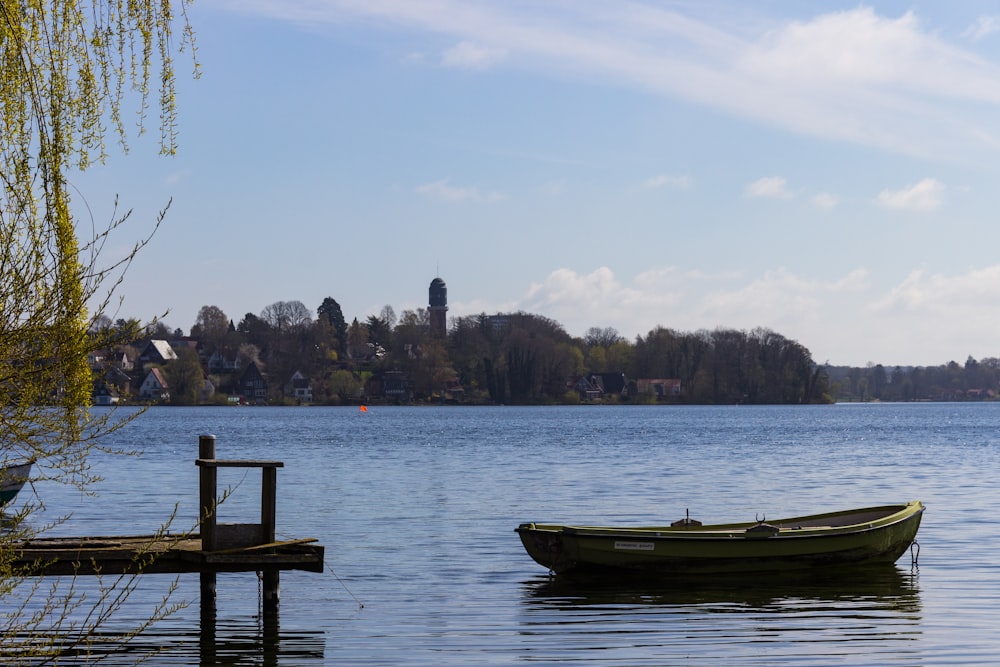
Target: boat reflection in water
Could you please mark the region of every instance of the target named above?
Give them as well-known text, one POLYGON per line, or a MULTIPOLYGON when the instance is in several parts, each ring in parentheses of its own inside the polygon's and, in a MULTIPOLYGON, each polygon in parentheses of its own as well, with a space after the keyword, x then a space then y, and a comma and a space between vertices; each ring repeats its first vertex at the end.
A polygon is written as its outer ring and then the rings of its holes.
POLYGON ((716 575, 670 580, 597 576, 540 576, 524 582, 521 630, 535 660, 560 662, 569 659, 565 649, 599 651, 602 663, 654 658, 688 660, 693 656, 720 664, 770 664, 791 660, 801 665, 846 664, 892 664, 917 650, 922 634, 922 614, 917 571, 886 564, 797 574, 716 575), (562 647, 546 644, 544 637, 559 636, 562 647))

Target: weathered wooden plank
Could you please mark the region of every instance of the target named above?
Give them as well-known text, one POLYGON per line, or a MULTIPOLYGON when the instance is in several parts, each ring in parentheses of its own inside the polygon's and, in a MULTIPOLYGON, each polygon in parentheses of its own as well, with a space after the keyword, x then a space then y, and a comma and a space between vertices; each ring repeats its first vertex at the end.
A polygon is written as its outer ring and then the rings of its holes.
POLYGON ((17 567, 30 567, 42 574, 62 575, 119 574, 136 572, 151 573, 227 572, 273 570, 298 570, 322 572, 324 548, 308 540, 292 540, 218 552, 202 550, 199 537, 171 538, 133 536, 128 538, 57 538, 32 540, 17 549, 13 565, 17 567))
MULTIPOLYGON (((304 544, 311 544, 319 541, 317 538, 300 538, 302 539, 297 539, 273 542, 249 546, 237 551, 242 551, 249 552, 257 550, 268 549, 279 547, 287 547, 304 544)), ((225 553, 229 550, 222 550, 221 551, 217 551, 214 553, 225 553)))

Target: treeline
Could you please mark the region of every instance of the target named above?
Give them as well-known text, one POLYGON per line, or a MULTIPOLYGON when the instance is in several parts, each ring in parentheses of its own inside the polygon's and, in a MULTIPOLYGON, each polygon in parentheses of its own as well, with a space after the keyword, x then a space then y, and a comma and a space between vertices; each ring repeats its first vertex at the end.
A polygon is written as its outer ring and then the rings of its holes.
MULTIPOLYGON (((253 363, 266 379, 268 403, 290 402, 294 377, 308 381, 312 403, 331 404, 380 400, 451 400, 468 403, 521 404, 567 403, 590 400, 639 403, 664 402, 699 404, 793 404, 853 401, 984 400, 996 398, 1000 379, 1000 360, 993 358, 929 367, 831 367, 815 364, 807 348, 769 329, 740 330, 722 329, 682 332, 660 326, 629 341, 612 328, 590 328, 583 337, 571 337, 559 323, 545 317, 524 312, 451 318, 446 330, 434 330, 428 309, 406 310, 398 318, 390 306, 362 321, 347 322, 337 301, 328 296, 314 313, 299 301, 277 302, 236 322, 216 306, 203 306, 188 336, 159 322, 147 329, 147 337, 170 340, 179 351, 179 359, 165 367, 173 402, 192 403, 205 400, 199 391, 207 377, 222 395, 240 393, 238 371, 253 363), (672 393, 655 393, 650 387, 665 380, 674 381, 672 393)), ((110 328, 134 323, 102 321, 99 326, 110 328)))
POLYGON ((963 365, 953 361, 939 366, 921 367, 886 367, 880 364, 863 367, 834 367, 828 369, 833 396, 839 401, 962 401, 993 400, 997 398, 1000 385, 1000 359, 994 357, 977 360, 969 356, 963 365))
MULTIPOLYGON (((166 338, 180 351, 178 360, 165 365, 172 402, 191 403, 205 399, 198 394, 206 376, 220 394, 239 393, 238 371, 252 363, 267 379, 268 403, 290 402, 294 377, 307 379, 313 403, 330 404, 375 400, 389 396, 415 401, 448 400, 471 403, 516 404, 564 403, 598 399, 607 402, 668 402, 710 404, 797 404, 833 401, 825 368, 815 365, 807 348, 773 331, 761 328, 748 331, 725 329, 687 333, 659 327, 630 342, 612 328, 592 328, 582 337, 571 337, 559 323, 545 317, 524 312, 451 318, 447 330, 434 330, 428 309, 406 310, 397 318, 390 305, 361 321, 346 322, 339 304, 328 296, 313 313, 299 301, 278 302, 234 322, 218 306, 203 306, 188 336, 160 322, 147 330, 148 339, 166 338), (651 380, 672 380, 677 391, 658 395, 649 389, 651 380)), ((127 323, 104 321, 99 326, 113 327, 127 323)))
POLYGON ((448 335, 449 349, 460 376, 479 386, 494 387, 490 396, 496 400, 508 397, 515 403, 556 396, 568 377, 622 373, 629 381, 627 396, 636 401, 649 401, 655 396, 639 391, 639 380, 679 379, 679 393, 662 397, 667 400, 692 403, 804 403, 830 401, 824 369, 815 366, 806 348, 772 331, 760 328, 749 332, 723 329, 685 333, 659 327, 629 342, 611 328, 591 328, 582 339, 569 337, 561 326, 545 318, 521 313, 500 317, 501 326, 496 327, 495 316, 484 315, 454 319, 448 335))

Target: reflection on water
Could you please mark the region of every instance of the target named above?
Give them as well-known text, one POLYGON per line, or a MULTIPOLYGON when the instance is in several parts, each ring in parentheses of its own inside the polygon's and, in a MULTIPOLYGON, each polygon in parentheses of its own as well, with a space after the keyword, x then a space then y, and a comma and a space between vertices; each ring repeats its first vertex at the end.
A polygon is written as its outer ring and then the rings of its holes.
POLYGON ((765 664, 792 660, 809 665, 840 664, 846 655, 879 655, 879 664, 910 660, 922 633, 922 617, 917 573, 892 566, 813 575, 720 576, 684 580, 612 579, 596 577, 576 578, 542 576, 523 582, 523 612, 520 629, 528 642, 533 638, 532 660, 560 662, 573 660, 578 651, 600 651, 603 661, 674 658, 730 661, 738 655, 742 664, 765 664), (544 638, 560 636, 560 646, 549 645, 544 638))
POLYGON ((543 604, 563 605, 616 604, 679 605, 729 603, 752 607, 765 608, 795 599, 841 602, 862 601, 872 604, 881 604, 915 613, 920 611, 916 571, 905 572, 893 564, 882 567, 858 567, 820 573, 800 572, 702 576, 680 579, 652 578, 648 575, 614 575, 541 576, 524 583, 528 598, 543 604))
POLYGON ((326 637, 324 631, 281 631, 276 617, 265 622, 258 618, 228 619, 225 623, 203 622, 201 627, 167 627, 159 625, 126 643, 122 643, 117 635, 96 636, 83 654, 80 650, 64 654, 59 664, 78 664, 96 662, 116 664, 134 664, 171 666, 182 665, 260 665, 267 667, 282 665, 323 664, 326 637))

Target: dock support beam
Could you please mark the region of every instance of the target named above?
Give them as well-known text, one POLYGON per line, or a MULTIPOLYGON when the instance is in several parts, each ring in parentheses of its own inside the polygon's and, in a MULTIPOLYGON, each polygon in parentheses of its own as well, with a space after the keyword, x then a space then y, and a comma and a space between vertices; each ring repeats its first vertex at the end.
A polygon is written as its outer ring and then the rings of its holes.
POLYGON ((262 603, 264 616, 275 615, 278 613, 280 604, 279 593, 280 576, 278 570, 266 570, 262 572, 262 603))
MULTIPOLYGON (((215 550, 216 545, 216 532, 217 521, 216 510, 217 468, 203 465, 200 469, 200 531, 203 551, 215 550)), ((216 572, 204 570, 200 574, 200 591, 202 620, 208 615, 214 620, 216 613, 216 572)), ((199 460, 214 460, 216 456, 216 437, 212 435, 200 435, 199 440, 199 460)))

